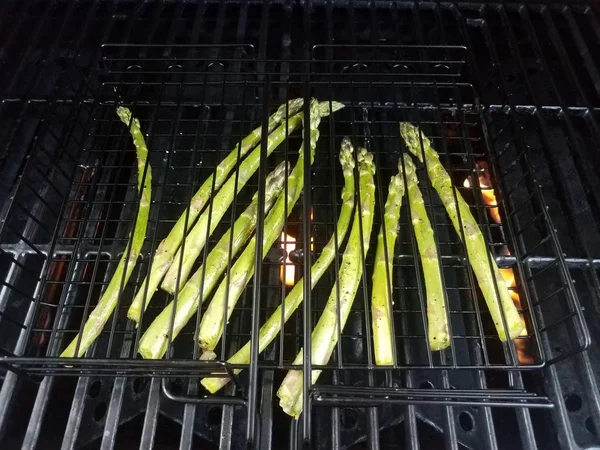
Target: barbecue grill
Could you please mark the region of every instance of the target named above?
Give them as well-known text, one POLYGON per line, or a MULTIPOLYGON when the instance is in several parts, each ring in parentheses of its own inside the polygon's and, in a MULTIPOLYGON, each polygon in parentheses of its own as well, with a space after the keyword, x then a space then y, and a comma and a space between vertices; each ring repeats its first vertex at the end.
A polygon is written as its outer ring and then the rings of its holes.
MULTIPOLYGON (((100 1, 5 2, 1 5, 0 218, 0 438, 6 448, 170 448, 177 444, 182 448, 448 448, 599 448, 600 401, 596 378, 599 357, 596 347, 600 256, 599 138, 600 76, 596 55, 600 51, 599 10, 592 3, 472 3, 360 1, 196 2, 106 0, 100 1), (170 345, 165 360, 144 360, 136 353, 143 330, 172 298, 159 290, 137 328, 125 314, 152 263, 152 256, 197 189, 231 148, 287 99, 304 97, 304 117, 308 118, 309 98, 342 102, 346 108, 322 120, 314 165, 306 165, 303 195, 285 223, 281 239, 264 254, 257 245, 255 275, 227 324, 214 361, 201 360, 196 334, 206 304, 170 345), (417 124, 431 140, 452 180, 471 207, 527 327, 514 342, 500 343, 466 257, 466 253, 421 165, 418 174, 440 256, 452 342, 451 348, 435 353, 428 348, 424 287, 415 238, 406 206, 402 209, 400 231, 393 260, 394 366, 378 367, 374 363, 369 302, 375 243, 388 183, 405 148, 397 126, 402 120, 417 124), (298 421, 283 415, 275 393, 287 369, 302 368, 307 376, 314 367, 307 357, 300 368, 291 363, 302 346, 309 352, 310 334, 334 284, 341 260, 341 250, 324 278, 310 291, 310 266, 335 229, 343 181, 336 155, 344 135, 375 154, 377 203, 373 236, 357 298, 334 353, 317 384, 304 387, 304 413, 298 421), (95 345, 81 358, 65 360, 57 357, 79 330, 107 284, 124 250, 138 210, 136 158, 129 134, 114 112, 118 105, 128 106, 139 119, 148 144, 153 183, 150 218, 142 254, 128 283, 122 283, 118 306, 95 345), (264 353, 253 347, 251 362, 238 368, 225 361, 251 339, 297 281, 304 277, 304 302, 264 353), (216 373, 232 380, 222 392, 209 396, 198 379, 216 373)), ((268 158, 263 150, 260 169, 240 192, 201 254, 197 267, 257 192, 264 199, 266 174, 283 160, 295 161, 303 133, 295 132, 268 158)), ((256 235, 264 233, 264 217, 259 217, 256 235)))

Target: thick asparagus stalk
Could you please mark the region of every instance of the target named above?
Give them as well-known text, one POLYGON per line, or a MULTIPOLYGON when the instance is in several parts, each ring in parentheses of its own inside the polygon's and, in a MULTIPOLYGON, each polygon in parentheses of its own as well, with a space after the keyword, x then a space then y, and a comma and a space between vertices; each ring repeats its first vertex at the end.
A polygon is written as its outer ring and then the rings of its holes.
POLYGON ((128 244, 106 289, 85 323, 82 333, 77 335, 60 356, 65 357, 74 357, 77 350, 77 357, 83 356, 87 350, 100 334, 116 306, 118 301, 121 284, 126 285, 133 271, 145 239, 150 207, 151 195, 151 168, 149 164, 146 171, 148 150, 143 137, 138 119, 132 117, 130 110, 124 107, 118 107, 117 113, 122 122, 130 127, 130 132, 136 149, 137 161, 137 187, 140 198, 135 226, 128 244))
POLYGON ((407 182, 408 197, 413 227, 422 265, 426 291, 427 302, 428 338, 431 350, 435 351, 444 349, 450 345, 450 339, 444 299, 444 289, 441 276, 440 267, 435 240, 434 233, 427 214, 422 195, 419 189, 415 166, 410 156, 404 155, 404 166, 407 182))
POLYGON ((439 156, 432 146, 430 140, 416 127, 409 123, 400 123, 400 132, 410 152, 422 162, 424 157, 431 183, 442 201, 458 235, 462 238, 461 228, 461 221, 463 229, 467 254, 501 341, 507 341, 507 332, 511 340, 518 337, 523 329, 523 325, 520 319, 518 311, 511 298, 507 287, 499 271, 493 255, 489 251, 484 238, 467 204, 458 190, 454 188, 450 177, 439 160, 439 156), (507 330, 504 325, 496 291, 496 286, 506 323, 507 330))
MULTIPOLYGON (((161 286, 162 289, 172 294, 175 292, 179 274, 179 284, 183 285, 186 281, 192 268, 206 241, 209 218, 209 213, 207 209, 201 216, 186 238, 183 259, 182 261, 181 254, 183 247, 178 250, 161 286)), ((233 174, 214 199, 209 234, 213 232, 234 198, 236 189, 236 180, 233 174)), ((257 169, 260 162, 260 147, 256 148, 240 166, 237 181, 237 191, 241 189, 257 169)), ((284 124, 269 136, 269 143, 267 153, 269 155, 286 136, 286 128, 284 124), (271 146, 271 142, 278 143, 271 146)), ((301 114, 287 121, 292 123, 292 119, 299 121, 301 114)), ((288 133, 292 129, 288 123, 288 133)), ((318 103, 315 107, 315 111, 318 111, 318 103)))
MULTIPOLYGON (((223 331, 224 321, 229 319, 241 294, 254 273, 254 258, 256 247, 256 237, 253 237, 240 257, 233 266, 229 275, 220 284, 200 324, 199 337, 200 346, 207 351, 214 351, 223 331)), ((281 195, 273 208, 266 218, 264 224, 264 232, 262 246, 264 256, 278 237, 286 218, 285 213, 287 200, 287 214, 290 214, 299 197, 304 185, 304 161, 307 143, 311 165, 314 159, 314 153, 319 135, 318 127, 321 119, 318 109, 318 103, 313 99, 310 109, 310 143, 303 142, 300 151, 300 155, 287 183, 288 188, 287 197, 281 195)))
MULTIPOLYGON (((384 212, 384 221, 379 232, 373 274, 373 282, 371 304, 375 360, 377 365, 394 365, 393 350, 392 320, 391 301, 389 294, 393 288, 393 266, 394 250, 397 237, 402 199, 404 195, 404 182, 401 172, 391 177, 384 212)), ((401 168, 401 161, 398 166, 401 168)))
MULTIPOLYGON (((368 153, 365 149, 361 149, 359 155, 359 186, 360 204, 356 211, 348 243, 343 256, 337 282, 341 288, 338 302, 336 285, 333 287, 323 312, 311 336, 311 357, 313 365, 326 365, 337 343, 338 331, 343 329, 348 318, 363 272, 363 262, 369 247, 370 236, 372 227, 375 202, 375 186, 373 177, 375 170, 372 154, 368 153), (341 321, 338 325, 338 313, 341 321)), ((291 416, 298 417, 302 409, 303 376, 301 370, 290 370, 284 379, 278 391, 278 395, 282 409, 291 416)), ((320 374, 321 370, 314 370, 311 375, 311 383, 315 384, 320 374)), ((303 363, 303 351, 301 351, 293 362, 298 365, 303 363)))
MULTIPOLYGON (((343 171, 345 184, 342 190, 342 204, 337 224, 337 232, 332 236, 311 268, 311 288, 314 288, 334 259, 336 250, 340 248, 348 229, 354 206, 354 161, 353 148, 349 139, 345 138, 342 142, 339 158, 343 171)), ((297 282, 292 290, 286 297, 283 304, 276 309, 259 331, 259 352, 263 351, 273 341, 280 331, 281 327, 282 307, 283 307, 284 324, 288 320, 302 302, 303 298, 303 279, 297 282)), ((251 356, 251 342, 249 341, 226 362, 232 365, 249 364, 251 356)), ((222 377, 218 378, 214 377, 202 379, 202 384, 211 393, 217 392, 229 382, 229 378, 222 377)), ((241 369, 236 369, 235 374, 241 373, 241 369)))
MULTIPOLYGON (((178 295, 175 308, 175 300, 171 301, 152 323, 140 339, 139 352, 145 359, 158 359, 163 357, 167 349, 170 326, 173 320, 172 340, 174 340, 182 329, 195 313, 198 307, 212 291, 217 281, 226 269, 229 260, 233 259, 252 234, 256 226, 258 215, 258 194, 255 194, 250 205, 239 217, 229 231, 225 233, 207 257, 205 264, 198 269, 181 290, 178 295), (232 246, 230 253, 229 249, 230 241, 232 246)), ((288 162, 283 162, 266 177, 265 207, 264 211, 265 215, 273 204, 281 191, 288 172, 288 162)))
MULTIPOLYGON (((213 188, 213 179, 215 192, 221 187, 237 163, 238 159, 242 157, 260 141, 263 127, 258 127, 232 149, 230 153, 219 164, 212 175, 207 178, 192 198, 188 209, 184 211, 168 235, 160 244, 156 250, 151 263, 150 271, 145 278, 128 311, 128 318, 139 323, 142 312, 146 309, 160 282, 171 265, 174 255, 184 238, 185 229, 192 226, 208 201, 213 188)), ((270 117, 268 125, 268 133, 273 133, 270 137, 267 152, 271 152, 286 138, 285 123, 273 131, 286 117, 295 115, 303 105, 303 99, 294 99, 283 105, 270 117)), ((287 127, 290 133, 300 125, 301 117, 289 118, 287 127)), ((260 147, 254 150, 255 159, 260 156, 260 147)), ((213 220, 217 226, 218 220, 213 220)), ((239 190, 244 185, 240 184, 239 190)))

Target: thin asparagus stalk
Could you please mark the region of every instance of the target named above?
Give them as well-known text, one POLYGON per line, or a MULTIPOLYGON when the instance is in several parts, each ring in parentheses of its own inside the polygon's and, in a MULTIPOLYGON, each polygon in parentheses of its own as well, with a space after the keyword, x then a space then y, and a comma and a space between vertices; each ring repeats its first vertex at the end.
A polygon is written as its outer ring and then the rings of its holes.
MULTIPOLYGON (((220 284, 201 322, 199 332, 199 344, 206 351, 214 350, 222 334, 225 320, 229 320, 237 301, 254 273, 254 258, 256 247, 256 237, 253 237, 240 257, 233 266, 229 275, 220 284)), ((286 218, 285 213, 287 200, 287 214, 290 214, 301 193, 304 186, 304 167, 305 149, 308 143, 309 158, 312 165, 317 141, 319 137, 318 127, 321 119, 318 109, 318 103, 313 99, 310 109, 310 143, 303 142, 300 151, 300 155, 287 183, 288 188, 287 197, 281 195, 273 208, 266 218, 264 224, 264 232, 262 246, 264 256, 278 237, 286 218)))
MULTIPOLYGON (((209 176, 191 199, 189 208, 185 210, 167 236, 156 249, 149 272, 144 279, 128 311, 128 318, 138 323, 142 313, 147 307, 163 277, 171 265, 175 253, 179 248, 184 238, 186 228, 191 227, 207 203, 213 188, 213 178, 215 191, 221 187, 239 160, 260 142, 263 127, 258 127, 233 148, 229 154, 220 162, 213 174, 209 176)), ((276 112, 270 117, 268 125, 268 133, 274 133, 270 137, 267 152, 272 152, 281 142, 285 137, 285 123, 273 131, 278 125, 288 117, 288 128, 290 133, 301 124, 301 117, 291 118, 302 108, 303 99, 294 99, 280 106, 276 112)), ((253 154, 260 155, 260 147, 253 152, 253 154)))
POLYGON ((496 285, 498 291, 510 339, 514 339, 519 336, 524 327, 503 278, 500 273, 494 258, 489 251, 484 238, 467 204, 458 190, 454 188, 450 177, 439 160, 439 156, 432 146, 430 140, 415 126, 406 122, 400 124, 400 132, 410 151, 421 161, 425 160, 430 181, 442 201, 458 235, 462 237, 459 219, 459 212, 463 228, 468 258, 475 274, 494 323, 500 340, 504 342, 508 339, 504 325, 496 291, 496 285))
POLYGON ((404 154, 405 171, 407 182, 408 197, 413 227, 422 265, 426 291, 427 302, 428 338, 431 350, 436 351, 446 348, 450 345, 450 339, 444 299, 444 289, 442 281, 434 233, 427 214, 422 195, 419 189, 415 166, 410 156, 404 154))
MULTIPOLYGON (((161 286, 162 289, 172 294, 174 293, 178 282, 181 286, 186 282, 196 260, 205 244, 209 222, 209 213, 207 209, 201 216, 186 238, 183 259, 181 258, 182 246, 177 252, 161 286)), ((214 199, 209 234, 213 232, 234 198, 236 189, 236 180, 233 174, 222 188, 214 199)), ((260 147, 256 148, 240 165, 237 182, 237 191, 241 190, 246 183, 257 169, 260 163, 260 147)), ((269 136, 268 155, 272 152, 286 136, 286 128, 284 124, 269 136)), ((294 117, 288 121, 288 132, 292 132, 292 128, 289 124, 292 120, 300 122, 302 117, 294 117)))
MULTIPOLYGON (((337 282, 340 287, 339 302, 337 298, 337 290, 335 285, 331 292, 323 312, 311 335, 312 365, 326 365, 337 343, 338 331, 343 329, 347 320, 359 285, 363 270, 363 262, 368 250, 373 220, 375 201, 375 193, 373 156, 364 149, 360 149, 359 158, 359 181, 360 207, 356 210, 350 236, 342 260, 337 282), (338 313, 341 321, 338 325, 338 313)), ((302 370, 290 370, 282 382, 277 394, 280 399, 280 405, 287 414, 297 418, 301 414, 302 404, 303 379, 302 370)), ((313 370, 311 376, 311 383, 315 384, 322 370, 313 370)), ((303 361, 303 351, 300 351, 293 363, 299 366, 303 361)))
MULTIPOLYGON (((258 194, 255 194, 250 205, 239 217, 230 230, 224 234, 208 255, 204 266, 199 268, 189 280, 178 294, 175 311, 175 300, 171 301, 152 323, 140 339, 139 352, 145 359, 160 359, 165 355, 168 344, 169 329, 173 320, 172 340, 174 340, 183 328, 195 313, 198 307, 212 291, 217 281, 226 269, 229 260, 233 259, 252 234, 256 226, 258 215, 258 194), (230 241, 232 246, 230 253, 229 249, 230 241)), ((283 162, 266 177, 265 205, 264 214, 269 210, 282 190, 288 171, 288 162, 283 162)))
POLYGON ((136 149, 137 161, 137 187, 140 198, 135 227, 132 233, 128 244, 106 289, 99 300, 97 305, 90 314, 85 324, 81 335, 78 334, 60 356, 65 357, 74 357, 77 350, 77 357, 82 357, 99 335, 110 317, 118 302, 121 283, 125 286, 130 278, 142 248, 145 239, 150 207, 151 195, 151 168, 149 164, 144 178, 144 174, 148 155, 148 150, 144 140, 138 119, 132 117, 131 111, 124 107, 117 107, 117 113, 122 122, 130 128, 130 132, 136 149))
MULTIPOLYGON (((379 230, 373 275, 373 282, 371 304, 375 360, 377 365, 394 365, 393 350, 392 319, 391 302, 389 295, 393 288, 393 266, 394 250, 398 232, 401 205, 404 194, 404 181, 400 172, 392 177, 389 184, 388 195, 384 208, 384 222, 379 230)), ((399 170, 402 165, 399 161, 399 170)))
MULTIPOLYGON (((343 138, 339 158, 343 170, 344 180, 344 186, 342 190, 342 204, 337 224, 337 231, 330 239, 323 249, 320 256, 311 268, 311 290, 316 285, 332 262, 335 256, 336 249, 339 249, 347 233, 354 206, 354 163, 353 148, 349 139, 343 138)), ((259 353, 265 350, 281 330, 282 304, 273 313, 259 331, 259 353)), ((284 324, 288 320, 302 302, 303 298, 303 279, 297 282, 292 290, 286 297, 283 304, 284 324)), ((227 361, 230 365, 249 364, 251 356, 251 342, 249 341, 227 361)), ((210 393, 215 393, 227 384, 230 379, 225 377, 204 378, 201 383, 210 393)), ((234 369, 236 374, 240 373, 242 369, 234 369)))

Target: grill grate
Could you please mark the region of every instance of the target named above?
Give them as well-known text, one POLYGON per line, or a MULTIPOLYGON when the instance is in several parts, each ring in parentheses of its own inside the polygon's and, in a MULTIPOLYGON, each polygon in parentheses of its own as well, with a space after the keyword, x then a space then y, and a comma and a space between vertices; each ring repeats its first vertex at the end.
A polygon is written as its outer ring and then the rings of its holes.
MULTIPOLYGON (((428 446, 418 417, 443 429, 450 447, 506 444, 492 399, 475 406, 494 392, 499 403, 544 406, 549 398, 556 406, 555 418, 570 416, 584 432, 578 442, 592 442, 598 395, 589 363, 593 353, 576 354, 590 343, 575 291, 589 309, 597 292, 597 193, 594 149, 597 145, 598 74, 590 55, 597 46, 597 11, 588 7, 528 7, 431 4, 339 7, 332 3, 292 6, 145 3, 139 9, 127 2, 68 7, 58 2, 46 8, 22 60, 3 75, 7 88, 1 114, 12 118, 1 131, 3 145, 10 150, 25 142, 28 158, 3 165, 9 201, 4 204, 0 272, 4 278, 0 324, 1 345, 12 368, 34 374, 94 375, 78 379, 67 424, 69 446, 85 444, 80 417, 99 411, 98 429, 105 446, 115 445, 116 426, 128 416, 120 406, 136 382, 113 375, 167 375, 178 378, 163 381, 162 393, 198 403, 184 406, 160 398, 160 379, 152 380, 136 401, 149 409, 141 431, 143 443, 153 443, 158 411, 170 410, 182 427, 182 446, 190 444, 194 431, 217 442, 220 434, 197 423, 200 417, 219 415, 222 444, 231 445, 227 430, 233 422, 237 438, 264 439, 279 427, 271 405, 273 383, 290 362, 311 326, 299 311, 277 343, 257 359, 225 397, 203 399, 184 378, 228 367, 192 362, 194 326, 178 337, 172 348, 179 362, 132 361, 140 334, 123 320, 126 305, 149 262, 140 263, 121 299, 122 307, 89 357, 66 369, 50 358, 64 345, 62 333, 77 331, 82 312, 96 297, 124 246, 136 207, 132 153, 126 129, 113 118, 115 101, 130 105, 148 136, 156 187, 145 254, 149 257, 198 184, 238 139, 265 117, 266 107, 298 95, 345 101, 348 108, 322 123, 318 157, 306 185, 315 214, 299 205, 284 231, 297 237, 300 249, 312 235, 317 251, 333 231, 341 179, 335 161, 339 139, 346 134, 376 152, 379 205, 402 146, 395 125, 400 120, 414 120, 432 139, 459 187, 469 175, 476 189, 463 189, 491 245, 500 254, 499 265, 514 269, 529 333, 519 340, 532 358, 519 361, 520 346, 501 348, 486 321, 486 305, 479 307, 462 250, 434 194, 424 191, 431 217, 435 219, 451 310, 454 345, 442 358, 428 352, 424 343, 421 291, 414 262, 414 241, 405 210, 397 249, 396 371, 374 369, 369 354, 368 292, 360 292, 336 356, 305 408, 311 411, 291 434, 290 441, 310 439, 324 448, 338 448, 368 438, 371 448, 385 448, 386 436, 377 437, 377 430, 404 421, 404 434, 391 439, 428 446), (500 202, 501 227, 481 203, 480 174, 490 179, 500 202), (583 364, 586 379, 573 393, 567 364, 583 364), (40 45, 49 60, 37 74, 28 63, 40 45), (68 60, 74 54, 60 50, 69 41, 79 42, 76 70, 68 60), (102 383, 101 397, 91 409, 90 393, 96 382, 102 383), (573 397, 590 399, 574 411, 586 417, 573 418, 573 397), (103 46, 100 60, 92 51, 102 42, 141 43, 103 46), (255 431, 254 422, 259 408, 266 428, 255 431), (53 73, 70 82, 54 89, 53 73), (533 388, 542 372, 547 388, 533 388), (537 369, 550 364, 549 368, 521 373, 506 369, 537 369), (173 46, 189 41, 214 45, 173 46), (324 405, 335 405, 333 419, 324 405)), ((280 252, 273 251, 262 266, 261 286, 247 289, 218 353, 227 357, 252 335, 252 311, 260 324, 286 293, 279 280, 280 252)), ((56 379, 47 376, 40 385, 24 443, 35 443, 56 379)), ((516 409, 510 414, 526 425, 520 429, 522 447, 543 446, 548 437, 533 434, 532 421, 545 420, 547 413, 516 409)), ((314 323, 335 276, 335 266, 307 299, 305 317, 314 323)), ((257 175, 236 199, 235 212, 244 207, 260 183, 257 175)), ((298 134, 269 160, 269 167, 298 148, 298 134)), ((5 17, 20 17, 24 28, 34 13, 8 4, 5 17)), ((6 402, 17 376, 8 373, 0 400, 6 402)), ((229 214, 212 237, 220 237, 235 214, 229 214)), ((145 323, 167 300, 156 297, 145 323)), ((311 256, 298 252, 297 276, 311 256)), ((9 50, 19 41, 17 30, 5 42, 9 50)))

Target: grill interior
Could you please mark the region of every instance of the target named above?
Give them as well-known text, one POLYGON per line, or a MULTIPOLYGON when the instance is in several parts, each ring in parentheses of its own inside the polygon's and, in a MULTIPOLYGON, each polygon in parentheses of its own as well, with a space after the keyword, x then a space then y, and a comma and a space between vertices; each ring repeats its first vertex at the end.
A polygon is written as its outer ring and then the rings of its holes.
MULTIPOLYGON (((296 447, 307 441, 317 448, 409 448, 466 447, 557 448, 561 444, 595 446, 600 415, 594 369, 596 324, 598 229, 597 173, 599 78, 593 55, 598 45, 597 11, 592 6, 377 3, 246 4, 131 2, 49 3, 38 10, 7 3, 1 20, 16 24, 3 36, 2 173, 0 344, 4 374, 0 402, 8 407, 0 415, 6 443, 27 446, 46 441, 57 447, 114 447, 132 442, 159 446, 166 433, 179 433, 181 447, 213 445, 239 449, 248 440, 260 448, 296 447), (198 362, 194 319, 171 345, 173 359, 157 362, 135 358, 141 332, 170 299, 162 292, 156 293, 139 329, 126 320, 126 310, 150 263, 152 255, 199 185, 234 145, 288 98, 343 101, 347 108, 322 121, 316 156, 303 196, 285 224, 284 233, 297 239, 290 256, 297 281, 332 234, 339 209, 342 177, 336 157, 344 135, 376 154, 377 212, 363 280, 336 353, 306 401, 303 419, 291 422, 277 407, 274 391, 315 323, 333 285, 341 254, 278 337, 221 395, 206 397, 197 377, 217 370, 228 377, 231 368, 219 362, 198 362), (508 346, 499 343, 459 240, 423 171, 418 172, 442 261, 453 343, 450 349, 432 354, 426 344, 423 288, 413 232, 405 205, 394 260, 394 368, 374 367, 370 329, 370 276, 387 184, 405 148, 396 127, 400 120, 418 124, 432 141, 452 179, 470 205, 501 268, 512 269, 527 333, 508 346), (140 120, 149 146, 153 180, 153 201, 143 256, 120 297, 119 308, 88 355, 66 366, 55 357, 79 329, 109 279, 125 245, 137 208, 135 157, 129 135, 114 113, 117 103, 129 106, 140 120), (492 188, 499 207, 483 204, 492 188), (52 436, 57 427, 65 430, 64 440, 52 436)), ((216 354, 224 361, 243 345, 290 291, 280 281, 283 252, 279 241, 268 253, 231 318, 216 354)), ((296 131, 274 154, 238 195, 201 255, 201 260, 249 202, 267 172, 285 158, 294 162, 302 135, 296 131)))

